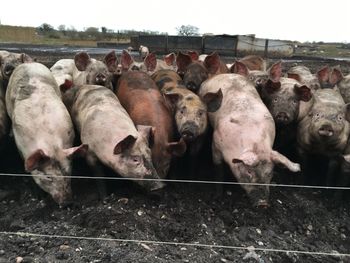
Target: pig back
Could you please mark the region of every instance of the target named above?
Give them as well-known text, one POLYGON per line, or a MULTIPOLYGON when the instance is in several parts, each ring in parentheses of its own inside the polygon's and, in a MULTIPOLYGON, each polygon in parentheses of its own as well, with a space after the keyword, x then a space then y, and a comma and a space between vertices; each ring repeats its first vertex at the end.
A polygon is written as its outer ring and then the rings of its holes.
POLYGON ((6 104, 9 115, 12 121, 16 144, 21 146, 26 145, 21 151, 25 159, 31 153, 41 147, 44 149, 51 148, 58 148, 63 149, 71 147, 74 136, 73 126, 68 112, 62 101, 59 89, 56 82, 48 68, 39 63, 26 63, 18 66, 14 71, 10 79, 6 95, 6 104))

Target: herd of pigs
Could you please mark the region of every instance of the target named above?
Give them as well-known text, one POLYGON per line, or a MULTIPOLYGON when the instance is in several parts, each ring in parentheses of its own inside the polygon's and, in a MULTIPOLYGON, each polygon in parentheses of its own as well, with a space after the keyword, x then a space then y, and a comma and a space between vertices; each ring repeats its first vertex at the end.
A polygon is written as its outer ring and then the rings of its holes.
MULTIPOLYGON (((127 50, 123 51, 118 59, 114 50, 107 54, 102 61, 91 58, 86 52, 79 52, 71 59, 59 59, 50 69, 25 54, 0 51, 0 135, 2 139, 8 134, 14 137, 19 153, 23 157, 25 170, 33 175, 34 181, 60 205, 66 205, 72 198, 71 182, 72 158, 81 155, 86 161, 94 176, 104 176, 104 165, 120 176, 144 180, 134 180, 149 192, 165 187, 163 180, 168 174, 172 158, 187 155, 190 169, 194 174, 198 167, 198 155, 203 149, 206 136, 211 136, 211 147, 216 180, 223 180, 226 164, 254 205, 261 207, 268 207, 269 188, 275 164, 294 172, 300 172, 298 183, 311 182, 307 172, 315 155, 324 157, 328 162, 325 185, 346 186, 350 180, 350 145, 348 141, 350 133, 350 75, 344 77, 339 67, 324 67, 314 74, 305 66, 293 66, 282 74, 282 61, 277 62, 268 68, 263 58, 253 55, 225 64, 216 52, 200 55, 192 51, 168 54, 159 60, 143 46, 140 50, 141 60, 136 61, 127 50), (80 139, 80 145, 74 147, 75 135, 80 139)), ((98 189, 101 195, 106 194, 103 185, 99 184, 98 189)))

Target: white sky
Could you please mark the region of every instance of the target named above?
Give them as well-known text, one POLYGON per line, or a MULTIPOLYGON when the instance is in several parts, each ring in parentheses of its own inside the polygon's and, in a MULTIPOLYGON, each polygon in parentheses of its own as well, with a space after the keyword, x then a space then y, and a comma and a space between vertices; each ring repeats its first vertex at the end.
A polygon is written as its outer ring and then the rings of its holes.
POLYGON ((265 38, 304 41, 344 42, 350 42, 350 0, 342 0, 242 0, 238 1, 232 0, 174 0, 170 1, 162 0, 87 0, 83 1, 79 0, 11 0, 9 1, 1 1, 0 23, 5 25, 38 26, 45 22, 56 28, 60 25, 73 26, 79 30, 92 26, 97 27, 105 26, 109 29, 118 30, 126 29, 147 30, 166 32, 172 35, 176 34, 176 27, 189 24, 199 28, 200 33, 229 34, 254 34, 258 37, 265 38))

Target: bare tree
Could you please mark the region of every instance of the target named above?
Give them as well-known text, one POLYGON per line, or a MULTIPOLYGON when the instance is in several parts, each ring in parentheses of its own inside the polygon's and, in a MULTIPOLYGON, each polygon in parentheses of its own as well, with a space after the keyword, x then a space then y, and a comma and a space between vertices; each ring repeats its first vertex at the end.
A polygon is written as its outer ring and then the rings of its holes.
POLYGON ((187 36, 198 36, 199 34, 199 28, 195 26, 191 25, 181 25, 181 26, 176 28, 178 35, 187 36))

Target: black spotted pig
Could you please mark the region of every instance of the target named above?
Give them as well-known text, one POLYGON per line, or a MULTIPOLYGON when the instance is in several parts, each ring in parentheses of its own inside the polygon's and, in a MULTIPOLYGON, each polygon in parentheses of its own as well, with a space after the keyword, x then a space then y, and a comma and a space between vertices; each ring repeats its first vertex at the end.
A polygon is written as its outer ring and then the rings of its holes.
MULTIPOLYGON (((239 183, 253 183, 266 184, 270 183, 273 175, 273 169, 275 164, 282 164, 290 170, 294 172, 300 171, 300 165, 292 162, 284 156, 276 151, 272 150, 273 143, 275 138, 275 125, 272 116, 262 101, 255 87, 255 83, 247 78, 238 74, 220 74, 208 80, 202 84, 199 95, 207 103, 209 115, 209 120, 214 130, 213 136, 212 151, 214 164, 222 168, 223 162, 227 163, 239 183)), ((259 206, 267 206, 269 194, 269 186, 254 186, 247 184, 242 184, 242 188, 245 190, 253 204, 259 206)))
MULTIPOLYGON (((134 124, 114 93, 110 90, 102 86, 94 85, 83 85, 83 86, 71 88, 65 93, 63 98, 79 131, 82 142, 89 145, 89 149, 87 155, 87 161, 97 175, 103 176, 100 168, 99 161, 112 169, 122 177, 137 178, 160 179, 152 164, 151 153, 148 142, 152 140, 151 135, 152 127, 139 125, 136 129, 134 124)), ((143 181, 137 180, 135 182, 149 190, 155 190, 163 187, 164 183, 157 181, 143 181)))
POLYGON ((72 147, 74 136, 74 131, 72 122, 68 112, 61 99, 61 94, 56 82, 48 68, 41 64, 37 63, 25 63, 16 67, 10 79, 6 95, 6 105, 8 114, 12 122, 12 129, 17 147, 22 156, 25 161, 25 168, 27 172, 32 172, 34 181, 45 191, 48 192, 57 203, 61 205, 69 201, 71 197, 71 179, 67 177, 71 175, 71 158, 74 154, 84 152, 87 146, 72 147))
POLYGON ((155 81, 161 92, 174 108, 174 112, 177 130, 187 143, 195 140, 204 134, 207 128, 207 115, 206 106, 197 95, 181 84, 182 82, 180 76, 175 72, 171 70, 161 70, 152 75, 152 79, 155 81))
POLYGON ((6 89, 8 81, 14 69, 20 64, 33 61, 31 57, 24 53, 15 53, 2 50, 0 50, 0 82, 3 82, 3 88, 6 89))
POLYGON ((179 75, 183 77, 184 85, 190 90, 197 93, 199 89, 201 84, 207 79, 218 74, 228 73, 229 71, 225 63, 222 62, 217 52, 213 52, 205 57, 203 62, 198 60, 198 55, 193 54, 195 53, 186 54, 179 52, 176 59, 177 67, 177 71, 179 75))

